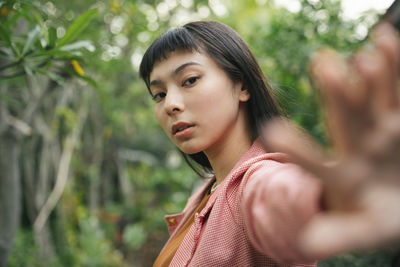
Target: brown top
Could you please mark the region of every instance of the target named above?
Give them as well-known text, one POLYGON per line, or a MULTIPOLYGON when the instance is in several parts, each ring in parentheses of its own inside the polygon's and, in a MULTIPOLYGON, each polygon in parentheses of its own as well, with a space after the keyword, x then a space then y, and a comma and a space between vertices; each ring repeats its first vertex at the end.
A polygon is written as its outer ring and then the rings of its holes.
POLYGON ((187 233, 194 222, 195 214, 201 211, 206 205, 209 198, 211 194, 207 192, 200 203, 196 209, 189 218, 179 230, 179 231, 176 235, 169 243, 160 253, 153 265, 153 267, 168 267, 171 262, 175 254, 187 233))

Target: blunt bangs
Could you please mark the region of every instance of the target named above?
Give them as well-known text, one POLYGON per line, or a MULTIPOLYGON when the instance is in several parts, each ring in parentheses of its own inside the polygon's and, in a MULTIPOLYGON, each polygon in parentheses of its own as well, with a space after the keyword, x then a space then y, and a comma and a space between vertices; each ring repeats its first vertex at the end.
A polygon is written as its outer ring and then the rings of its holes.
POLYGON ((145 53, 141 62, 139 72, 141 77, 145 82, 148 89, 150 85, 150 74, 152 71, 155 64, 160 61, 167 58, 169 53, 175 51, 188 51, 199 50, 199 45, 197 44, 195 39, 192 35, 187 29, 183 28, 172 28, 157 38, 151 45, 145 53))

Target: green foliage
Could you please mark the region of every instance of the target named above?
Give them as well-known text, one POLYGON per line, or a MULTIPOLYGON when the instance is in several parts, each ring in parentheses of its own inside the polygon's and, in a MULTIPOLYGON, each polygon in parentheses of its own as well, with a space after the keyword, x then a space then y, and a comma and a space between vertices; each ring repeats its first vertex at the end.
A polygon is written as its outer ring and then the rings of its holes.
POLYGON ((345 254, 329 259, 322 261, 318 263, 318 267, 369 267, 369 266, 389 267, 397 266, 395 262, 397 258, 397 265, 399 262, 399 256, 400 258, 399 250, 391 249, 387 249, 389 250, 379 252, 363 253, 365 254, 359 253, 349 253, 345 254))
POLYGON ((77 193, 77 194, 67 189, 62 200, 63 208, 57 229, 64 231, 64 233, 59 235, 57 246, 62 264, 61 266, 103 266, 125 266, 121 252, 116 250, 112 241, 101 224, 98 216, 89 215, 87 209, 77 193))
POLYGON ((55 111, 56 118, 54 120, 54 124, 53 126, 54 132, 59 132, 63 135, 71 131, 76 122, 77 118, 76 117, 76 113, 71 109, 67 107, 58 107, 55 111))
POLYGON ((123 234, 123 239, 124 243, 128 246, 128 248, 135 250, 139 249, 145 242, 147 238, 147 235, 145 231, 144 227, 139 224, 132 224, 125 227, 123 234))
POLYGON ((41 265, 38 257, 39 249, 35 243, 32 232, 27 230, 19 230, 14 240, 13 248, 12 253, 10 256, 9 265, 11 267, 21 267, 25 266, 40 267, 41 265))
MULTIPOLYGON (((301 1, 302 9, 296 13, 274 6, 272 1, 227 1, 221 1, 227 9, 227 15, 218 17, 219 11, 208 1, 126 1, 122 0, 88 1, 75 0, 63 1, 14 1, 0 1, 0 101, 7 106, 9 113, 21 120, 26 120, 26 107, 38 100, 34 119, 24 121, 33 129, 33 135, 25 137, 20 148, 33 162, 32 183, 40 181, 42 174, 50 173, 43 195, 34 195, 30 202, 46 199, 55 181, 58 161, 54 160, 47 169, 39 164, 46 149, 51 151, 50 159, 59 159, 65 139, 79 119, 78 110, 83 106, 87 108, 88 114, 72 158, 68 183, 63 195, 50 219, 49 228, 55 256, 46 266, 124 266, 128 265, 149 266, 168 237, 163 217, 167 213, 177 213, 181 211, 194 187, 202 181, 189 169, 156 122, 153 112, 154 105, 143 82, 138 78, 138 65, 145 50, 153 39, 172 26, 182 25, 185 21, 200 19, 217 19, 233 27, 248 43, 290 117, 322 141, 326 142, 316 93, 308 75, 308 63, 315 50, 321 47, 330 46, 346 54, 360 47, 365 36, 353 33, 360 27, 369 28, 377 17, 372 13, 354 21, 341 20, 340 0, 301 1), (81 101, 82 95, 91 92, 89 103, 81 101), (56 138, 47 148, 45 142, 56 138), (91 90, 88 84, 96 89, 91 90)), ((17 235, 9 262, 10 266, 45 266, 39 255, 41 248, 35 240, 32 228, 35 213, 24 208, 23 225, 17 235)), ((363 255, 340 257, 320 263, 321 267, 352 266, 378 266, 377 262, 365 260, 363 255)), ((27 199, 34 193, 25 188, 23 194, 27 199)), ((24 160, 19 165, 29 166, 24 160)))
POLYGON ((88 217, 85 219, 80 221, 79 226, 81 232, 79 236, 79 245, 75 252, 75 255, 77 260, 74 265, 77 266, 97 267, 98 266, 123 266, 122 255, 112 247, 112 243, 106 238, 97 218, 93 217, 88 217))
POLYGON ((0 16, 0 43, 1 53, 0 78, 5 79, 15 78, 26 75, 31 76, 39 73, 61 84, 67 73, 79 77, 76 72, 70 71, 69 62, 74 59, 82 60, 87 50, 91 51, 93 46, 90 41, 79 41, 75 43, 70 43, 79 37, 97 15, 97 10, 93 9, 86 12, 76 19, 68 29, 62 38, 58 39, 55 27, 48 24, 48 15, 44 13, 42 6, 28 1, 11 1, 2 7, 2 16, 0 16))
POLYGON ((372 14, 353 21, 344 21, 341 17, 341 8, 339 0, 328 0, 316 1, 302 0, 300 2, 302 7, 299 12, 293 13, 285 9, 275 7, 272 3, 264 5, 253 4, 248 7, 238 4, 233 7, 233 15, 226 18, 225 22, 238 30, 250 46, 268 79, 272 85, 284 109, 291 118, 306 129, 315 137, 326 144, 322 122, 322 116, 318 102, 318 92, 313 89, 309 76, 309 63, 313 54, 318 49, 329 46, 343 53, 348 54, 361 46, 365 37, 356 33, 356 29, 361 27, 370 28, 373 22, 377 19, 376 15, 372 14))
MULTIPOLYGON (((89 10, 76 19, 73 23, 67 30, 64 36, 59 41, 56 46, 57 47, 61 47, 66 45, 70 43, 74 40, 85 30, 92 20, 96 17, 98 13, 96 9, 91 9, 93 10, 89 10)), ((71 47, 74 47, 70 45, 68 50, 71 50, 71 47)), ((75 47, 79 47, 81 46, 75 44, 75 47)))

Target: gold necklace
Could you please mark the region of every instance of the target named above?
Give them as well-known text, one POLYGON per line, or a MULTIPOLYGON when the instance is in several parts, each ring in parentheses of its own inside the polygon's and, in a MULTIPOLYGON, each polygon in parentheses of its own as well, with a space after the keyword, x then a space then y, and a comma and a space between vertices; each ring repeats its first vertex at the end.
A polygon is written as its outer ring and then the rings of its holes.
POLYGON ((210 192, 211 193, 212 193, 217 189, 220 184, 216 184, 218 183, 215 181, 212 186, 210 192))

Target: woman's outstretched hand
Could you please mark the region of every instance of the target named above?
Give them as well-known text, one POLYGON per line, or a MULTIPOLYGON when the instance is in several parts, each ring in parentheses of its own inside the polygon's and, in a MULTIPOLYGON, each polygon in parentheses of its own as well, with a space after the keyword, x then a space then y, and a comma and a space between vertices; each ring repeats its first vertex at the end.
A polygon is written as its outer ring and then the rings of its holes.
POLYGON ((306 255, 315 258, 329 257, 340 252, 380 248, 392 244, 400 244, 400 92, 399 88, 400 48, 398 35, 388 23, 377 26, 371 39, 372 45, 357 53, 349 61, 330 50, 318 52, 311 64, 312 75, 316 85, 321 91, 329 137, 332 141, 334 149, 329 153, 322 150, 314 141, 288 122, 275 121, 266 126, 265 137, 268 147, 288 154, 293 162, 298 164, 320 179, 324 183, 323 202, 323 210, 311 218, 300 235, 300 246, 306 255))

